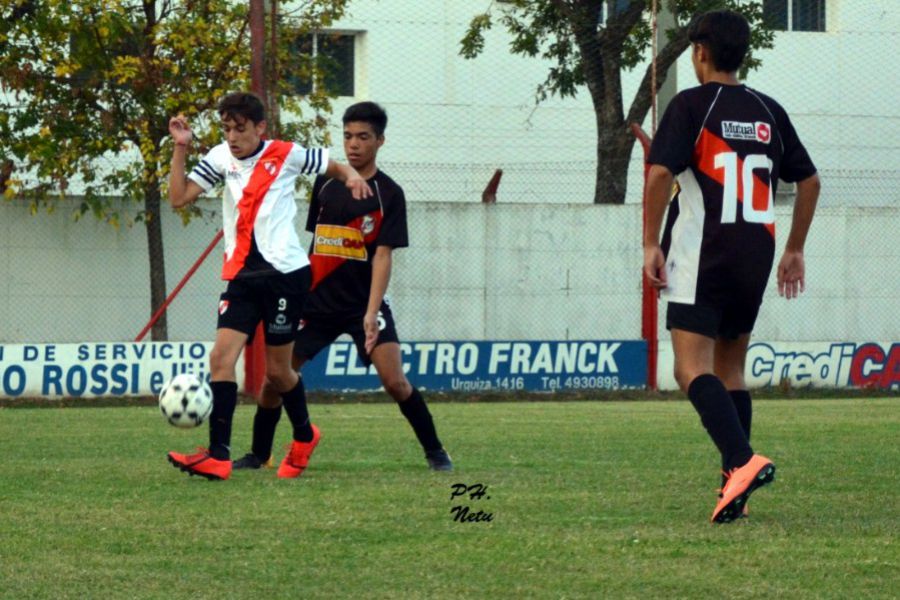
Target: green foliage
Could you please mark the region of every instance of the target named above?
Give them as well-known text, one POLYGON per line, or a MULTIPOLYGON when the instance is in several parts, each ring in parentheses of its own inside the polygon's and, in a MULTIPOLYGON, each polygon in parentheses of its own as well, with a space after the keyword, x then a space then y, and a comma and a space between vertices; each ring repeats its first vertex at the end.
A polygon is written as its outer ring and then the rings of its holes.
MULTIPOLYGON (((719 483, 717 454, 689 402, 569 402, 431 403, 437 427, 457 466, 456 473, 429 473, 413 433, 394 404, 311 405, 311 414, 324 434, 307 471, 299 480, 277 480, 274 470, 236 471, 227 482, 210 482, 179 473, 164 460, 168 450, 188 451, 207 437, 206 429, 183 431, 167 426, 155 407, 37 409, 0 409, 0 440, 13 440, 0 463, 0 599, 104 598, 155 599, 240 598, 678 598, 896 598, 898 508, 895 476, 900 448, 894 441, 900 422, 898 398, 848 400, 768 400, 754 403, 754 445, 777 462, 777 481, 752 495, 749 518, 722 527, 708 524, 719 483), (456 523, 449 511, 458 504, 493 513, 492 522, 456 523), (453 483, 487 484, 486 497, 465 502, 450 498, 453 483)), ((248 451, 254 408, 244 405, 237 408, 233 445, 235 453, 248 451)), ((276 461, 290 437, 290 425, 283 418, 276 439, 276 461)))
MULTIPOLYGON (((562 97, 575 96, 579 88, 588 81, 582 53, 586 39, 579 45, 578 32, 590 32, 595 39, 586 46, 592 51, 616 61, 622 69, 631 70, 646 59, 651 43, 650 0, 631 0, 622 12, 615 13, 616 2, 591 0, 516 0, 498 6, 499 20, 511 35, 510 49, 514 53, 531 57, 539 57, 551 63, 547 77, 537 90, 538 102, 553 94, 562 97), (600 16, 613 12, 603 23, 600 16), (601 13, 601 4, 606 4, 605 13, 601 13)), ((752 49, 769 48, 772 44, 772 32, 764 27, 762 21, 762 3, 758 0, 748 2, 743 0, 660 0, 659 4, 665 3, 675 15, 677 28, 666 32, 669 40, 682 33, 694 14, 714 9, 728 8, 742 13, 749 19, 752 28, 751 53, 745 67, 756 68, 760 62, 752 56, 752 49)), ((473 59, 482 52, 485 44, 484 33, 491 28, 495 19, 493 2, 488 12, 474 16, 460 44, 460 55, 473 59)))
MULTIPOLYGON (((21 197, 31 199, 33 211, 42 206, 49 209, 75 187, 82 199, 76 216, 88 213, 116 225, 123 219, 113 198, 142 201, 166 179, 171 148, 167 130, 168 117, 183 112, 190 120, 195 133, 194 157, 216 143, 220 136, 210 110, 224 93, 249 87, 249 32, 247 3, 227 0, 180 1, 162 0, 0 0, 0 77, 6 93, 0 97, 0 152, 15 161, 16 169, 5 190, 6 198, 21 197)), ((347 0, 321 0, 305 3, 301 12, 285 22, 286 30, 326 25, 340 15, 347 0)), ((316 116, 293 126, 312 140, 323 123, 319 112, 328 108, 327 97, 320 95, 310 101, 316 116)), ((285 103, 296 109, 302 99, 288 98, 285 103)), ((140 221, 147 216, 139 208, 133 218, 140 221)), ((292 61, 282 62, 289 69, 292 61)))

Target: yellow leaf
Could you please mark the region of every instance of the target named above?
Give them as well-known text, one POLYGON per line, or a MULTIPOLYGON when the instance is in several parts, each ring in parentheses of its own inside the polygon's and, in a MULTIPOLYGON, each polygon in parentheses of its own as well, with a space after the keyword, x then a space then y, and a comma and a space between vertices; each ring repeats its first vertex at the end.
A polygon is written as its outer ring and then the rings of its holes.
POLYGON ((47 126, 45 126, 41 128, 40 132, 40 136, 45 137, 50 135, 50 128, 47 126))

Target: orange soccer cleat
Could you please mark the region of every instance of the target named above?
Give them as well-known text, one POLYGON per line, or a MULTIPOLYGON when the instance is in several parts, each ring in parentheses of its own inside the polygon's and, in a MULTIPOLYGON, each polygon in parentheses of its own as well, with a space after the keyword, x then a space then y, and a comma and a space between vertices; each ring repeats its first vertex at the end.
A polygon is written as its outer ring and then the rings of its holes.
POLYGON ((278 468, 277 475, 278 478, 294 478, 298 477, 303 473, 307 466, 310 458, 321 437, 319 429, 315 425, 311 425, 313 432, 313 439, 309 442, 305 442, 293 441, 290 449, 278 468))
POLYGON ((775 472, 775 465, 767 458, 761 455, 754 454, 748 462, 741 467, 732 470, 728 475, 728 479, 722 490, 720 498, 710 520, 716 523, 725 523, 730 522, 742 516, 745 507, 751 493, 756 489, 773 481, 775 472))
MULTIPOLYGON (((727 482, 729 477, 729 473, 723 470, 721 472, 722 480, 721 487, 717 489, 717 497, 720 501, 723 496, 723 490, 727 482)), ((749 502, 745 502, 741 513, 738 517, 745 518, 749 516, 748 503, 749 502)))
POLYGON ((182 471, 191 475, 198 475, 209 480, 227 480, 230 476, 232 469, 232 460, 221 460, 213 458, 205 448, 198 448, 198 453, 187 455, 174 452, 169 452, 167 456, 168 461, 174 466, 182 471))

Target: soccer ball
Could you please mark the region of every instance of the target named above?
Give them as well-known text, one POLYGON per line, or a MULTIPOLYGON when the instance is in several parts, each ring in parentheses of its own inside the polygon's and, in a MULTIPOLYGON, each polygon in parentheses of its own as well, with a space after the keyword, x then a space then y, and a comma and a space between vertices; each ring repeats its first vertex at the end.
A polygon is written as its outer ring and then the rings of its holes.
POLYGON ((162 389, 159 395, 159 407, 162 414, 171 425, 182 428, 192 428, 201 425, 211 413, 213 403, 212 392, 208 384, 196 375, 191 373, 181 373, 172 378, 162 389))

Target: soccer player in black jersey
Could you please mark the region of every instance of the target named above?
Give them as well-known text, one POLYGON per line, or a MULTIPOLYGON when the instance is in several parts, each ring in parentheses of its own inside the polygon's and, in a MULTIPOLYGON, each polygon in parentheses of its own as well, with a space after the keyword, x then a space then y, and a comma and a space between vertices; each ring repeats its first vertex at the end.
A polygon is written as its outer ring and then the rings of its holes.
MULTIPOLYGON (((372 102, 362 102, 349 107, 343 115, 344 148, 348 161, 367 181, 374 194, 368 199, 356 200, 339 181, 319 176, 314 183, 306 228, 315 235, 309 251, 313 277, 312 288, 295 341, 293 365, 298 369, 342 334, 349 334, 354 340, 360 357, 366 365, 374 364, 384 388, 396 402, 416 434, 431 470, 452 471, 452 461, 439 440, 429 411, 420 392, 410 384, 403 372, 400 347, 391 309, 385 297, 391 273, 393 249, 408 246, 405 198, 402 188, 376 166, 376 155, 384 140, 387 115, 380 106, 372 102)), ((270 459, 275 429, 281 413, 281 398, 266 384, 254 420, 252 451, 234 463, 234 468, 259 468, 270 459)))
POLYGON ((775 255, 773 198, 778 180, 796 183, 796 197, 790 234, 776 273, 779 293, 789 299, 797 297, 806 285, 803 248, 813 216, 820 186, 817 172, 783 108, 770 98, 739 83, 736 74, 749 48, 750 28, 744 17, 732 11, 712 11, 695 18, 688 29, 694 67, 700 86, 682 91, 672 100, 661 121, 649 155, 647 229, 644 244, 644 270, 652 285, 668 300, 667 320, 675 358, 675 377, 681 389, 686 392, 721 455, 724 480, 720 496, 712 515, 712 522, 729 522, 744 514, 749 493, 774 479, 775 466, 769 459, 754 452, 750 445, 751 399, 744 380, 745 356, 775 255), (658 236, 676 177, 678 192, 670 207, 662 244, 658 236))

